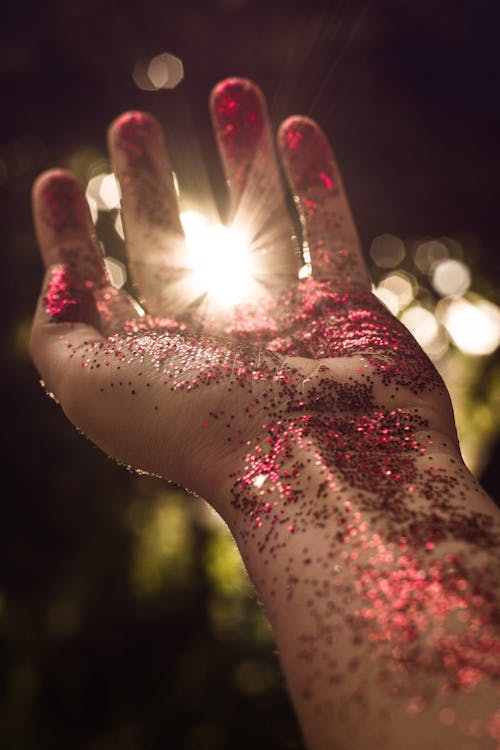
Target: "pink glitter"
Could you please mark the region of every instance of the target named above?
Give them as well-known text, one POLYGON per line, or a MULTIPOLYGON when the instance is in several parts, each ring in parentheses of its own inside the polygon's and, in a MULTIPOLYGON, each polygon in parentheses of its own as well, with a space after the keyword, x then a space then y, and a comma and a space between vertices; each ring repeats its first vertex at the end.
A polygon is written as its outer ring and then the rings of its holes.
MULTIPOLYGON (((362 259, 356 247, 340 176, 327 140, 313 121, 299 117, 288 120, 280 131, 280 148, 299 211, 314 276, 284 284, 285 274, 270 278, 257 304, 245 304, 210 317, 198 300, 174 319, 163 288, 183 275, 167 253, 143 273, 154 296, 153 309, 167 314, 126 321, 111 336, 67 351, 89 385, 95 382, 100 414, 109 402, 121 414, 134 409, 161 444, 161 457, 148 450, 143 469, 187 483, 192 479, 194 461, 186 473, 168 460, 179 453, 179 442, 216 464, 222 454, 230 467, 230 503, 222 508, 232 519, 242 544, 258 551, 262 565, 274 570, 273 591, 284 590, 286 602, 292 602, 298 587, 307 586, 307 619, 296 645, 296 655, 314 676, 301 694, 305 701, 315 702, 316 681, 339 687, 362 669, 361 653, 373 659, 381 689, 404 698, 409 715, 420 715, 435 696, 469 691, 500 677, 496 570, 482 561, 484 551, 498 550, 499 532, 488 514, 470 510, 464 488, 468 475, 454 452, 453 422, 447 393, 439 374, 412 336, 370 292, 362 259), (338 634, 351 642, 354 654, 342 668, 333 649, 338 634), (307 541, 312 530, 322 542, 316 551, 307 541), (273 565, 284 552, 289 556, 284 569, 273 565), (453 556, 443 552, 451 542, 461 551, 453 556)), ((133 198, 136 224, 144 228, 142 241, 172 236, 173 218, 157 185, 166 163, 158 158, 159 132, 151 117, 131 112, 116 122, 117 149, 125 160, 121 177, 127 199, 133 198)), ((225 165, 234 170, 237 191, 244 191, 262 150, 268 158, 266 107, 259 90, 249 82, 231 78, 217 86, 211 102, 225 165)), ((55 322, 89 321, 88 292, 100 277, 87 272, 75 255, 69 255, 71 268, 54 271, 45 296, 45 309, 55 322)), ((79 214, 72 185, 63 182, 46 190, 46 224, 61 234, 79 214)), ((97 305, 101 323, 113 308, 117 294, 107 288, 97 305)), ((459 724, 449 707, 435 714, 440 727, 459 724)), ((498 720, 488 723, 491 737, 498 735, 498 720)), ((255 185, 267 175, 260 160, 255 185)), ((334 710, 327 704, 314 707, 317 712, 334 710)), ((95 253, 85 263, 97 267, 95 253)), ((358 693, 351 703, 369 700, 358 693)))
POLYGON ((97 320, 96 310, 88 289, 82 284, 80 279, 71 274, 65 267, 56 267, 51 273, 44 299, 46 311, 54 322, 74 322, 92 319, 97 320))

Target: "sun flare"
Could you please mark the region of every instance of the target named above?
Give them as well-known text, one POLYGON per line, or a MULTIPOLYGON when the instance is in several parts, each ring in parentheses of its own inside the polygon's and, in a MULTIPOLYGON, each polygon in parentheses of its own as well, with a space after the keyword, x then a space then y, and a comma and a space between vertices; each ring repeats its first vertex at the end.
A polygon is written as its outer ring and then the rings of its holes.
POLYGON ((253 267, 249 240, 243 231, 235 226, 226 226, 216 223, 212 223, 198 211, 190 210, 181 213, 181 220, 185 235, 187 251, 192 272, 192 283, 194 292, 198 295, 207 294, 213 302, 222 307, 235 305, 249 298, 256 283, 253 277, 253 267))

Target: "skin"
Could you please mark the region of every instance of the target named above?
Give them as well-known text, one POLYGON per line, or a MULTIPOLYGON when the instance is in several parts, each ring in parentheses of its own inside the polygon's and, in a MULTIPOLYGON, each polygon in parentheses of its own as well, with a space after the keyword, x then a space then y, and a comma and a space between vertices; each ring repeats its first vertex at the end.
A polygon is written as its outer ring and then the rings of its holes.
POLYGON ((436 370, 410 334, 373 295, 336 160, 319 126, 306 117, 291 117, 281 125, 276 140, 279 157, 298 211, 303 237, 299 244, 286 208, 272 134, 262 92, 251 82, 230 78, 214 88, 210 101, 214 130, 228 184, 232 219, 250 233, 256 283, 252 300, 228 309, 206 296, 194 297, 169 160, 159 124, 146 113, 125 113, 109 129, 109 150, 120 186, 130 268, 147 315, 126 293, 111 288, 81 190, 71 174, 57 170, 42 174, 33 189, 34 224, 47 272, 32 327, 31 352, 44 384, 74 424, 107 453, 126 465, 170 479, 202 495, 223 516, 232 532, 274 630, 283 668, 308 747, 315 750, 383 748, 496 748, 500 740, 500 639, 498 590, 500 513, 462 463, 449 396, 436 370))

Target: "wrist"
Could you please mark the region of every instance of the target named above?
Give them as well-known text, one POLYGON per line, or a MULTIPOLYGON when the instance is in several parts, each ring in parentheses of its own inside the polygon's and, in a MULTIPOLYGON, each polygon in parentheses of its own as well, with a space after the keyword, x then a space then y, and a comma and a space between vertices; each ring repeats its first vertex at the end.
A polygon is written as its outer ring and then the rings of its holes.
MULTIPOLYGON (((408 434, 400 409, 393 417, 393 424, 384 426, 383 440, 363 440, 328 428, 329 416, 299 414, 269 425, 264 423, 262 433, 219 462, 211 488, 213 492, 210 500, 232 529, 240 528, 255 536, 262 536, 274 529, 274 535, 279 534, 288 525, 320 525, 335 523, 338 503, 347 499, 366 509, 382 507, 387 499, 390 507, 399 503, 405 504, 425 492, 432 472, 440 472, 452 484, 459 482, 476 482, 464 464, 455 437, 425 428, 408 434), (394 429, 399 430, 400 434, 395 440, 394 429)), ((356 417, 349 419, 355 431, 361 429, 356 417)), ((362 427, 366 426, 365 420, 361 419, 362 427)))
MULTIPOLYGON (((327 461, 323 441, 309 432, 306 442, 282 453, 280 466, 269 460, 273 452, 264 440, 251 447, 229 489, 231 500, 228 522, 271 623, 292 695, 310 748, 325 748, 341 741, 347 747, 371 747, 374 738, 363 731, 368 706, 377 732, 387 731, 387 747, 397 747, 402 732, 393 732, 382 715, 389 713, 408 732, 414 717, 426 709, 425 729, 445 747, 448 736, 437 718, 443 708, 487 721, 496 704, 492 690, 495 668, 485 644, 499 644, 492 613, 496 594, 489 563, 499 529, 494 506, 465 467, 453 442, 436 433, 426 433, 425 451, 414 446, 394 453, 380 447, 369 452, 350 449, 350 458, 333 465, 327 461), (471 687, 466 681, 467 674, 478 682, 471 687), (450 650, 460 657, 450 662, 450 650)), ((293 427, 293 421, 282 427, 281 438, 293 427)))

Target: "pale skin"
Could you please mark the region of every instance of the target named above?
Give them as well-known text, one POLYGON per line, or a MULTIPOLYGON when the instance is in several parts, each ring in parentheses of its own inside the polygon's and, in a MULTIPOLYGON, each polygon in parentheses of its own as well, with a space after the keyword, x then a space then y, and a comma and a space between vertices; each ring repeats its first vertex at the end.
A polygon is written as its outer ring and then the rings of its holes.
POLYGON ((279 127, 276 147, 304 228, 301 252, 287 210, 264 99, 254 83, 230 78, 215 88, 210 101, 215 133, 228 183, 232 219, 251 229, 256 285, 254 297, 237 308, 222 309, 208 297, 189 297, 190 276, 169 161, 159 124, 149 115, 128 112, 113 123, 109 131, 109 151, 120 186, 130 269, 148 316, 143 317, 135 301, 110 287, 82 193, 71 174, 55 169, 40 176, 33 190, 34 222, 47 273, 31 332, 31 353, 43 381, 74 425, 116 460, 176 482, 203 496, 228 523, 273 628, 283 668, 307 746, 313 750, 362 750, 374 747, 481 750, 500 747, 500 637, 497 590, 499 510, 465 467, 461 459, 450 400, 443 383, 412 337, 371 294, 368 275, 335 158, 318 125, 307 118, 291 117, 279 127))

